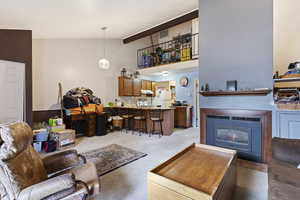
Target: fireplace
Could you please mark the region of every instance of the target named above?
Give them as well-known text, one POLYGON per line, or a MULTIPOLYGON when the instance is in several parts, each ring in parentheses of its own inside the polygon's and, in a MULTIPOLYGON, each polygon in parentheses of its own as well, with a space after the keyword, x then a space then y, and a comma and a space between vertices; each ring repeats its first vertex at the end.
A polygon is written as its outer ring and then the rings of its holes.
POLYGON ((245 118, 230 116, 223 116, 209 115, 206 119, 206 129, 207 131, 206 144, 211 145, 227 148, 233 149, 238 151, 238 157, 248 160, 252 161, 261 162, 262 156, 262 151, 261 147, 262 145, 261 122, 260 118, 245 118))
POLYGON ((237 150, 239 159, 246 160, 262 163, 267 163, 271 158, 272 121, 272 111, 243 110, 214 109, 201 108, 200 111, 201 119, 200 140, 201 143, 211 145, 237 150))

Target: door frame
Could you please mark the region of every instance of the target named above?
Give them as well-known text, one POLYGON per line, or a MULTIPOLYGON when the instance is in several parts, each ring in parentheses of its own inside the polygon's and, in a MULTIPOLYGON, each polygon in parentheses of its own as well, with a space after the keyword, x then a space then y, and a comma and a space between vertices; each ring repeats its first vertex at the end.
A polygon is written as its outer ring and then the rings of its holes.
POLYGON ((25 114, 24 119, 30 126, 33 122, 32 97, 32 30, 18 30, 0 29, 0 43, 2 47, 0 50, 0 60, 24 63, 25 65, 25 111, 24 109, 25 114))

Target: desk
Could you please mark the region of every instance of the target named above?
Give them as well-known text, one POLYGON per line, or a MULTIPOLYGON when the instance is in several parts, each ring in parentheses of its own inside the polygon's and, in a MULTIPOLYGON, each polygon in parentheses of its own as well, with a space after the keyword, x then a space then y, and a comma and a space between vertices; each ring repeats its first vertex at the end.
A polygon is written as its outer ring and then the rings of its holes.
MULTIPOLYGON (((92 114, 82 114, 67 116, 66 115, 64 120, 68 129, 75 129, 73 124, 79 121, 85 121, 84 130, 84 136, 86 136, 91 137, 96 135, 96 114, 94 113, 90 113, 92 114)), ((77 132, 76 134, 78 134, 77 132)))

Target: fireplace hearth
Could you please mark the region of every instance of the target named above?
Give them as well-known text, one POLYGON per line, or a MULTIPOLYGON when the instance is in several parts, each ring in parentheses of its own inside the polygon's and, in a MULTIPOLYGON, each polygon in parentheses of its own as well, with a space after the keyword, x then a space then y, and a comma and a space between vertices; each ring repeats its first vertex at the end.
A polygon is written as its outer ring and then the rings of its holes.
POLYGON ((240 110, 218 109, 201 108, 200 111, 201 118, 200 141, 203 144, 213 145, 225 148, 237 150, 239 159, 262 163, 266 163, 271 160, 271 150, 272 128, 272 111, 256 110, 240 110))

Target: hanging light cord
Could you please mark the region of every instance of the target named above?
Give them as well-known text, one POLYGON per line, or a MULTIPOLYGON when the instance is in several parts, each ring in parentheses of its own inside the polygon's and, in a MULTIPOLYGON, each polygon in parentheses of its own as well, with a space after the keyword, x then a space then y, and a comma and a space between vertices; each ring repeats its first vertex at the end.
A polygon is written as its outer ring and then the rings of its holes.
POLYGON ((106 58, 106 31, 107 27, 103 27, 102 29, 104 33, 104 58, 106 58))

